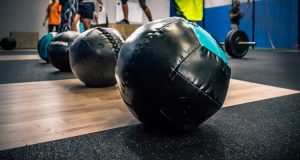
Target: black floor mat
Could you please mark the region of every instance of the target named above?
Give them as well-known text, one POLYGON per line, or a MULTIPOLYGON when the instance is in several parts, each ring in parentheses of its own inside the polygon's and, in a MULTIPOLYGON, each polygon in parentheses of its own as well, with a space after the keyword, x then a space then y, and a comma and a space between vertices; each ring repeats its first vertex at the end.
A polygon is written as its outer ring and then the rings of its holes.
POLYGON ((19 61, 0 61, 0 84, 10 83, 25 82, 42 81, 55 80, 66 79, 75 78, 75 77, 72 72, 61 72, 50 64, 44 62, 40 60, 21 60, 19 61))
MULTIPOLYGON (((265 84, 287 88, 300 90, 300 65, 299 61, 300 57, 300 52, 283 52, 271 50, 250 50, 246 57, 241 59, 230 59, 230 63, 232 70, 232 78, 248 81, 265 84)), ((75 78, 72 73, 60 72, 50 64, 45 63, 41 60, 24 60, 22 61, 0 61, 0 84, 7 83, 42 81, 75 78)), ((0 53, 11 54, 25 54, 29 53, 34 54, 38 53, 35 51, 13 51, 7 53, 2 51, 0 53)))
POLYGON ((0 56, 3 55, 38 55, 38 54, 37 50, 1 50, 0 48, 0 56))
POLYGON ((300 51, 285 51, 285 52, 278 50, 251 50, 246 56, 245 58, 239 59, 230 59, 230 64, 232 68, 232 78, 254 82, 258 83, 271 85, 280 87, 293 89, 300 90, 300 51))
POLYGON ((141 124, 99 132, 61 140, 43 143, 4 151, 0 151, 0 159, 78 159, 82 159, 86 160, 91 159, 128 159, 132 160, 139 159, 147 159, 151 160, 158 159, 164 160, 175 159, 197 160, 202 159, 239 159, 243 160, 252 159, 258 160, 275 159, 281 160, 290 159, 300 160, 300 105, 300 94, 273 99, 261 101, 222 109, 207 121, 201 125, 197 131, 191 133, 181 134, 176 134, 153 132, 145 130, 141 124))
MULTIPOLYGON (((54 141, 18 148, 2 151, 0 151, 0 159, 116 159, 128 159, 132 160, 137 159, 185 159, 189 160, 194 159, 256 159, 276 159, 280 160, 285 159, 300 159, 300 94, 288 96, 250 103, 222 109, 207 121, 201 125, 197 131, 192 133, 178 135, 145 131, 141 124, 70 138, 62 140, 54 141)), ((231 59, 232 73, 232 78, 288 88, 300 90, 300 52, 256 51, 250 51, 244 59, 231 59)), ((49 64, 43 64, 39 61, 0 61, 0 83, 7 83, 56 79, 73 78, 73 74, 59 72, 49 64)))

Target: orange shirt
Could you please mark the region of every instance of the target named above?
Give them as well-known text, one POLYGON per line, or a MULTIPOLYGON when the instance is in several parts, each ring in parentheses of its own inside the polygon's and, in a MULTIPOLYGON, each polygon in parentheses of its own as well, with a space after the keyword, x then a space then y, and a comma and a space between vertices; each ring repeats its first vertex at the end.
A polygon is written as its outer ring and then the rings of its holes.
POLYGON ((61 6, 58 2, 54 2, 56 3, 49 4, 46 10, 46 11, 48 14, 49 15, 48 24, 55 25, 59 25, 61 21, 61 6))

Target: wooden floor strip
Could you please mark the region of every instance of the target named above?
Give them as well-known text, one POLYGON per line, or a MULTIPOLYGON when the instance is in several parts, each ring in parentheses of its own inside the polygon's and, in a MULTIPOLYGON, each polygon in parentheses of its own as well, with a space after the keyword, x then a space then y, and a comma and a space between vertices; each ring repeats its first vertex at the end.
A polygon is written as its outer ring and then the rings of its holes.
POLYGON ((41 58, 37 55, 0 55, 0 61, 8 61, 23 60, 38 60, 41 58))
POLYGON ((300 91, 282 88, 266 85, 255 83, 238 80, 232 79, 231 80, 228 93, 225 101, 223 105, 223 107, 227 107, 235 105, 247 103, 262 100, 279 97, 288 95, 293 94, 300 93, 300 91))
MULTIPOLYGON (((139 123, 128 110, 120 96, 117 86, 105 88, 86 88, 78 79, 69 79, 67 80, 48 81, 6 84, 0 84, 0 150, 12 148, 70 137, 114 128, 139 123)), ((292 90, 232 79, 230 85, 227 97, 224 104, 225 107, 277 97, 299 93, 299 91, 292 90)))

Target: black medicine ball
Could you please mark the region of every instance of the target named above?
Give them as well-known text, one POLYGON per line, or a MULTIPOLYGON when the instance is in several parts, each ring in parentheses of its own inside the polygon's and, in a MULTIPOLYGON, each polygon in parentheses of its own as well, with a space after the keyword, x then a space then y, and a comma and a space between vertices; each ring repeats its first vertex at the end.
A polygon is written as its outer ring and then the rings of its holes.
POLYGON ((6 50, 10 50, 15 49, 15 48, 17 44, 16 40, 12 37, 4 37, 0 42, 2 49, 6 50))
POLYGON ((220 109, 223 103, 227 93, 230 79, 231 71, 227 57, 216 41, 210 34, 200 27, 181 18, 172 17, 165 19, 151 22, 144 25, 137 29, 124 43, 120 52, 116 68, 116 78, 122 98, 132 113, 146 126, 157 128, 165 128, 186 131, 196 129, 199 125, 210 117, 220 109))
POLYGON ((54 37, 53 38, 50 43, 47 49, 48 51, 48 57, 50 62, 53 66, 57 68, 61 71, 71 71, 71 69, 69 59, 69 51, 71 46, 73 42, 79 35, 79 33, 77 32, 72 31, 68 31, 59 34, 54 37))
POLYGON ((90 29, 82 33, 74 42, 71 48, 70 53, 70 62, 73 73, 87 86, 94 87, 101 87, 112 86, 116 84, 115 75, 115 69, 116 63, 118 56, 119 51, 123 43, 123 40, 120 33, 116 30, 111 28, 102 28, 98 27, 96 28, 90 29))

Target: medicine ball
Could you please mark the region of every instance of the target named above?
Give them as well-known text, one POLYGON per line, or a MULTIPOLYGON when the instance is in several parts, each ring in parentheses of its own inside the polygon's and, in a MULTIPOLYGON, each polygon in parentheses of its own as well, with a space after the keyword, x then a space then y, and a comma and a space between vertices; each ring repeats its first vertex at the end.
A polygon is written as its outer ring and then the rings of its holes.
POLYGON ((200 27, 181 18, 174 17, 164 19, 147 23, 136 30, 124 43, 120 51, 116 67, 116 78, 122 98, 134 116, 142 122, 145 126, 157 128, 166 128, 173 130, 187 131, 196 129, 199 125, 210 117, 220 109, 223 103, 227 93, 230 79, 231 71, 227 57, 216 41, 210 34, 200 27))
POLYGON ((73 72, 86 86, 95 87, 101 87, 112 86, 116 84, 115 75, 115 69, 116 63, 118 56, 119 51, 123 43, 123 40, 120 33, 116 30, 111 28, 102 28, 98 27, 96 28, 90 29, 82 33, 74 42, 70 50, 70 60, 71 68, 73 72))
POLYGON ((0 44, 2 48, 2 49, 6 50, 10 50, 15 49, 17 44, 15 39, 12 37, 4 37, 0 42, 0 44))
POLYGON ((56 34, 57 36, 57 32, 53 32, 49 33, 45 35, 38 41, 38 46, 37 46, 39 57, 40 55, 40 58, 47 62, 49 62, 48 55, 48 53, 47 48, 52 39, 56 34))
POLYGON ((50 62, 53 66, 57 68, 61 71, 71 71, 71 69, 69 59, 69 51, 70 47, 75 39, 78 37, 79 33, 77 32, 72 31, 68 31, 59 34, 54 37, 53 38, 50 43, 47 49, 48 49, 48 57, 50 62))

